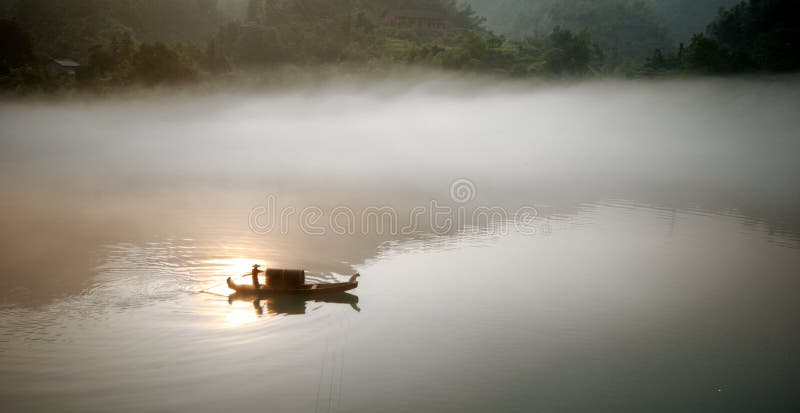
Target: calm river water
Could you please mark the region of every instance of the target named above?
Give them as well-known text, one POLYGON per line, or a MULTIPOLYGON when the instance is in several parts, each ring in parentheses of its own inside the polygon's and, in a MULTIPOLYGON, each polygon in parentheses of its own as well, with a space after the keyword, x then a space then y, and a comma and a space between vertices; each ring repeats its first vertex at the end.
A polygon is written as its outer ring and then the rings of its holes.
POLYGON ((534 86, 441 80, 268 92, 50 103, 3 103, 0 108, 0 405, 3 411, 157 411, 394 412, 799 411, 800 367, 800 88, 797 79, 587 83, 574 85, 534 86), (312 282, 342 280, 360 271, 360 286, 349 295, 314 301, 279 299, 258 302, 230 300, 223 280, 246 273, 254 262, 271 267, 305 268, 312 282))

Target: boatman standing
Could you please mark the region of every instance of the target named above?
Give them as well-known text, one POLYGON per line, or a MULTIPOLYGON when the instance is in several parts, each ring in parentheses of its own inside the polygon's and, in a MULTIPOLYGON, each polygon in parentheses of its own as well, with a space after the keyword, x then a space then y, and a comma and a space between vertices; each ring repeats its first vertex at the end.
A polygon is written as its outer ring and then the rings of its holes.
POLYGON ((259 270, 259 265, 254 263, 253 268, 251 273, 252 275, 252 282, 254 287, 256 288, 260 288, 260 282, 259 284, 258 274, 264 272, 264 271, 259 270))

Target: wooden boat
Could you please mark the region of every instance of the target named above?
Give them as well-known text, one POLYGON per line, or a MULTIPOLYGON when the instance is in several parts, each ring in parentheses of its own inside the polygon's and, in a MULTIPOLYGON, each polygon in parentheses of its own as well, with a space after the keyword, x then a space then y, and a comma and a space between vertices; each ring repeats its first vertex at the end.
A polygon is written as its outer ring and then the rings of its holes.
POLYGON ((307 284, 291 287, 277 287, 261 286, 257 288, 250 284, 235 284, 230 276, 227 280, 228 287, 240 294, 265 296, 274 295, 317 295, 339 293, 351 290, 358 287, 358 283, 357 278, 361 276, 357 272, 347 282, 339 283, 311 284, 307 284))

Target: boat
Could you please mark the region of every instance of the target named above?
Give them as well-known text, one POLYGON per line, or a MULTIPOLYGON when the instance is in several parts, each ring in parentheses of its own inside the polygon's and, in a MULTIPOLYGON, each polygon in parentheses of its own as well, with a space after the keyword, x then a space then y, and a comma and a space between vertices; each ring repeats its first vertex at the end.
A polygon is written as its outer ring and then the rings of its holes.
POLYGON ((267 285, 256 287, 251 284, 236 284, 230 276, 227 280, 227 284, 230 289, 242 295, 256 295, 260 296, 281 295, 318 295, 340 293, 354 289, 358 287, 358 283, 357 279, 361 274, 355 273, 347 282, 335 283, 311 284, 306 284, 295 286, 277 286, 275 287, 267 285))

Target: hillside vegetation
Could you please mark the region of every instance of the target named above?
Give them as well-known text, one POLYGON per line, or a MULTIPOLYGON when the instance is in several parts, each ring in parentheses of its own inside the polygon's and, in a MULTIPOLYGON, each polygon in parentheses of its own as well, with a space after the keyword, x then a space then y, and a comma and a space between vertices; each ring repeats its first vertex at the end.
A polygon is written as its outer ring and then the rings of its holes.
POLYGON ((454 0, 139 0, 1 0, 0 5, 0 32, 4 39, 0 53, 0 86, 7 90, 86 90, 107 91, 126 87, 203 82, 257 76, 279 69, 295 70, 330 67, 347 72, 361 72, 408 65, 462 71, 486 72, 509 76, 584 76, 595 74, 741 73, 751 71, 792 71, 798 69, 798 4, 790 0, 749 0, 720 11, 704 30, 684 42, 675 41, 680 31, 697 24, 697 17, 724 0, 710 0, 690 6, 685 0, 666 0, 657 4, 633 0, 498 0, 493 8, 486 0, 464 3, 454 0), (488 21, 475 9, 487 12, 488 21))

